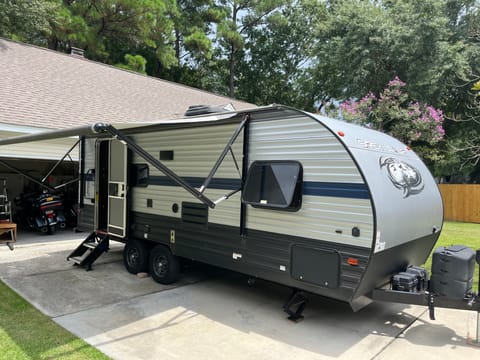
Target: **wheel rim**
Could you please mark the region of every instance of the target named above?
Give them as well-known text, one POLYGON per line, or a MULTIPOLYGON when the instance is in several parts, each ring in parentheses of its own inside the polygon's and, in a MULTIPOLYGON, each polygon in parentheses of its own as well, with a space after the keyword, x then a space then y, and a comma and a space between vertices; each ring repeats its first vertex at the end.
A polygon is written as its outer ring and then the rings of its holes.
POLYGON ((158 255, 154 257, 153 262, 153 270, 155 274, 159 277, 163 277, 166 275, 168 268, 168 260, 165 256, 161 255, 158 255))
POLYGON ((139 262, 140 255, 138 250, 135 248, 130 248, 127 254, 127 261, 129 266, 131 267, 135 267, 139 262))

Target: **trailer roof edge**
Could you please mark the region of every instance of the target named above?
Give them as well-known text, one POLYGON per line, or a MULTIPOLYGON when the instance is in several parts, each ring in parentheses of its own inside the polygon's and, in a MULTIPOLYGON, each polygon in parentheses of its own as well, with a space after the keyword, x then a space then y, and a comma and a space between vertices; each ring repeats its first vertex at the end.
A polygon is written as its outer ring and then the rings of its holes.
POLYGON ((241 114, 266 112, 271 111, 296 111, 307 114, 306 112, 283 105, 277 104, 270 105, 236 111, 202 115, 185 118, 144 122, 122 123, 105 123, 99 122, 68 129, 52 130, 48 130, 32 134, 8 137, 0 140, 0 146, 15 144, 48 140, 71 137, 88 136, 100 136, 104 133, 104 129, 110 124, 119 130, 124 130, 138 128, 148 126, 173 124, 203 123, 214 122, 233 118, 241 114))

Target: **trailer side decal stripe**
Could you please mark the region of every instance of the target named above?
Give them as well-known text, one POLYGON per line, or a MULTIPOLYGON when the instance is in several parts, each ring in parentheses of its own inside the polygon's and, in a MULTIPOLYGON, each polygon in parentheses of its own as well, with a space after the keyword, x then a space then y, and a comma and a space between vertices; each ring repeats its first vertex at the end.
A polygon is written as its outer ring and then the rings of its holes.
MULTIPOLYGON (((303 183, 303 195, 318 196, 362 199, 370 199, 370 196, 368 188, 365 184, 349 183, 319 182, 311 182, 307 181, 303 183)), ((236 190, 240 188, 241 184, 241 179, 219 178, 213 178, 209 185, 210 188, 226 190, 236 190)), ((150 185, 167 186, 178 186, 166 176, 150 176, 148 184, 150 185)), ((198 187, 202 186, 204 179, 200 177, 181 177, 193 187, 198 187)))
POLYGON ((370 199, 370 196, 368 188, 365 184, 349 183, 316 182, 304 182, 303 187, 303 194, 306 195, 319 196, 336 197, 345 198, 366 199, 370 199))

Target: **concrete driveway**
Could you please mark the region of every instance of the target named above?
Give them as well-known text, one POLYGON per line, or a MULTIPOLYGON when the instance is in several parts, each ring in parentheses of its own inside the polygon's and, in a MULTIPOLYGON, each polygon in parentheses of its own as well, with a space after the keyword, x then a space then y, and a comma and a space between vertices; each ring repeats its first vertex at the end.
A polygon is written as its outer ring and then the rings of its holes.
POLYGON ((125 271, 122 262, 122 244, 112 243, 111 251, 100 258, 91 272, 73 266, 65 258, 87 234, 60 232, 52 236, 37 234, 20 234, 14 251, 0 245, 0 278, 35 306, 58 323, 114 359, 324 359, 454 359, 479 357, 480 348, 470 344, 468 339, 476 336, 476 312, 437 309, 437 321, 429 321, 426 309, 421 307, 379 303, 371 305, 357 313, 352 313, 349 307, 340 303, 312 296, 305 312, 305 320, 297 324, 288 321, 281 309, 289 294, 289 289, 263 281, 258 281, 251 287, 241 275, 197 265, 185 269, 180 282, 172 286, 159 285, 150 278, 141 279, 125 271))

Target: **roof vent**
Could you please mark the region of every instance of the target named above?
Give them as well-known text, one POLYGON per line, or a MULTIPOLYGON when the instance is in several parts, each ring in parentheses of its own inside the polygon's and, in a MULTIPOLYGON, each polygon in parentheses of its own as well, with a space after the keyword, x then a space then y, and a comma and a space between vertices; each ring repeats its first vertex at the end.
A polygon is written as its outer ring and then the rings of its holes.
POLYGON ((217 107, 206 105, 195 105, 189 106, 189 107, 185 113, 185 116, 193 116, 216 113, 227 112, 235 111, 235 109, 232 104, 228 104, 224 106, 217 106, 217 107))
POLYGON ((84 58, 84 49, 77 48, 75 47, 71 47, 70 50, 70 55, 72 56, 84 58))

